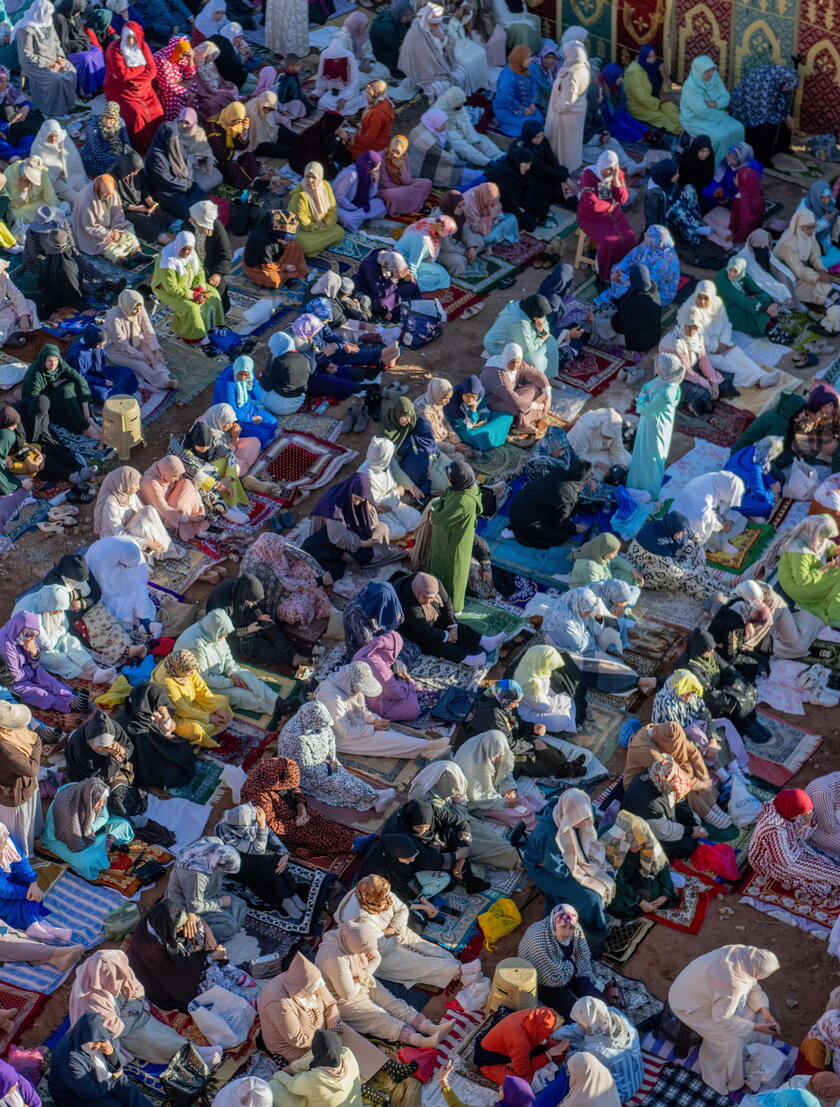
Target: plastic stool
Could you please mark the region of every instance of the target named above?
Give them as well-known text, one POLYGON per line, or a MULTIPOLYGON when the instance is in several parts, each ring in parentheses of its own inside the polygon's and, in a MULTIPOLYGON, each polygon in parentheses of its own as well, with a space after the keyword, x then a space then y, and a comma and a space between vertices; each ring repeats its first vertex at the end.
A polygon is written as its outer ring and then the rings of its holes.
POLYGON ((121 462, 129 459, 132 447, 144 442, 140 406, 136 398, 126 395, 111 395, 104 403, 102 420, 103 440, 104 444, 115 449, 121 462))
POLYGON ((488 1014, 494 1013, 501 1005, 517 1010, 525 1010, 538 1006, 537 993, 537 971, 528 961, 517 957, 503 959, 497 964, 493 978, 492 986, 486 1008, 488 1014))

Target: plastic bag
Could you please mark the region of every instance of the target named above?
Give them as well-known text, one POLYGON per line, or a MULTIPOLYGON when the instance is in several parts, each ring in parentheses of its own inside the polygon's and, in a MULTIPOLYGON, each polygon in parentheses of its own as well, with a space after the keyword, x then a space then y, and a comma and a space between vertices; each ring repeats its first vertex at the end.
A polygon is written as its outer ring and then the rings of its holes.
POLYGON ((226 1049, 233 1048, 245 1042, 256 1015, 254 1008, 242 997, 228 991, 217 985, 215 985, 190 1002, 188 1009, 195 1023, 211 1044, 218 1045, 226 1049))
POLYGON ((746 1053, 745 1072, 746 1084, 752 1092, 778 1087, 781 1082, 782 1071, 787 1066, 787 1057, 778 1049, 769 1045, 757 1043, 748 1045, 744 1048, 746 1053))
POLYGON ((701 871, 711 872, 729 882, 737 881, 740 876, 735 852, 732 847, 724 843, 713 844, 702 842, 695 850, 691 857, 691 863, 694 868, 701 871))
POLYGON ((484 945, 486 949, 492 951, 497 941, 520 925, 522 920, 519 910, 512 899, 503 897, 491 905, 486 912, 479 915, 477 919, 478 924, 484 936, 484 945))
POLYGON ((811 500, 820 483, 815 470, 796 457, 792 464, 790 472, 782 492, 782 497, 803 501, 811 500))
POLYGON ((746 785, 737 773, 732 776, 730 797, 728 804, 728 812, 735 826, 739 828, 744 828, 755 822, 762 806, 760 801, 750 793, 746 785))
POLYGON ((472 983, 461 989, 456 995, 456 1000, 463 1010, 469 1012, 476 1012, 483 1011, 491 990, 491 981, 487 978, 482 976, 472 983))
POLYGON ((653 504, 641 504, 621 485, 615 487, 615 495, 617 507, 610 520, 610 525, 619 537, 628 540, 635 536, 647 520, 653 508, 653 504))

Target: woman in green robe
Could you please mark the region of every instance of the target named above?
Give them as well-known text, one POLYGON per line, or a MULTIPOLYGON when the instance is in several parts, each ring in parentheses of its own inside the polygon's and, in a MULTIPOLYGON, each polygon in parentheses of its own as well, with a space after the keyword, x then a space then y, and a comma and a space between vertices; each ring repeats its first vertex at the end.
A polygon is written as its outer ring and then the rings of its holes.
POLYGON ((667 857, 647 822, 639 817, 624 810, 620 810, 613 825, 600 835, 607 861, 615 871, 615 895, 609 905, 609 914, 621 920, 631 920, 660 909, 676 907, 680 897, 673 886, 667 857))
POLYGON ((574 563, 569 583, 574 587, 584 586, 592 582, 613 579, 619 579, 631 584, 642 584, 643 580, 629 561, 620 555, 621 542, 613 533, 602 533, 591 539, 571 555, 574 563))
POLYGON ((760 289, 758 285, 746 274, 746 260, 737 256, 731 260, 726 268, 718 272, 714 281, 717 291, 724 303, 728 319, 733 329, 743 332, 753 337, 764 336, 776 321, 775 316, 778 312, 778 306, 773 304, 772 297, 760 289))
POLYGON ((778 546, 778 582, 784 593, 800 607, 833 626, 840 626, 840 565, 834 560, 839 549, 833 540, 838 537, 838 525, 830 514, 808 515, 778 546))
POLYGON ((33 401, 44 394, 49 400, 49 415, 51 423, 60 426, 73 433, 101 441, 102 435, 100 427, 93 422, 90 415, 91 392, 86 379, 63 359, 57 345, 47 343, 41 349, 35 361, 30 365, 22 382, 22 396, 24 401, 33 401))
POLYGON ((337 204, 331 186, 324 178, 324 169, 320 163, 310 162, 305 167, 303 179, 289 196, 289 209, 298 219, 297 240, 308 257, 320 255, 325 249, 342 243, 345 235, 344 229, 338 222, 337 204))
POLYGON ((657 355, 655 376, 641 388, 636 400, 636 409, 639 415, 639 424, 625 483, 627 488, 647 491, 654 501, 659 498, 669 455, 676 412, 681 399, 681 385, 685 371, 678 357, 667 352, 657 355))
POLYGON ((432 533, 428 569, 442 584, 449 596, 456 614, 463 609, 477 521, 482 509, 482 500, 473 470, 466 462, 457 458, 446 467, 449 486, 433 506, 431 514, 432 533))
POLYGON ((182 231, 163 249, 158 257, 152 279, 152 287, 159 300, 173 309, 173 329, 180 338, 206 345, 210 342, 207 334, 224 323, 224 312, 218 291, 208 281, 195 248, 195 236, 190 232, 182 231))

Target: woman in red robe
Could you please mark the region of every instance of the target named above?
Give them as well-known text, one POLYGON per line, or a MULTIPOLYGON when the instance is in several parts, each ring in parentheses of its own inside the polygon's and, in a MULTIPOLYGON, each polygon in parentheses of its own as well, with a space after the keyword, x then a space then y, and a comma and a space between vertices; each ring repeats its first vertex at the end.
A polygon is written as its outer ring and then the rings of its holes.
POLYGON ((597 263, 598 275, 602 281, 609 281, 612 268, 636 245, 636 234, 629 225, 622 209, 629 197, 617 156, 612 150, 606 150, 598 159, 595 165, 583 170, 580 180, 580 196, 577 209, 577 219, 579 227, 588 238, 597 245, 597 263))
POLYGON ((118 102, 122 117, 136 150, 145 156, 155 132, 164 118, 163 108, 152 84, 157 75, 157 67, 139 24, 128 21, 123 27, 120 37, 110 44, 106 53, 106 72, 104 84, 106 99, 118 102))

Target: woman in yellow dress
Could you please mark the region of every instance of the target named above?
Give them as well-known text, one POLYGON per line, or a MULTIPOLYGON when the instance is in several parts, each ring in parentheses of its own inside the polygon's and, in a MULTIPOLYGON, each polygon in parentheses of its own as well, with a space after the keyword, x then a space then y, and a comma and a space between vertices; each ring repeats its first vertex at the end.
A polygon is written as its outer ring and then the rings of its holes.
POLYGON ((307 256, 318 256, 322 251, 343 241, 345 231, 338 221, 336 200, 330 185, 324 178, 323 166, 315 161, 306 165, 302 182, 292 193, 289 200, 289 208, 298 219, 299 225, 296 236, 307 256))
POLYGON ((159 663, 152 674, 152 681, 164 688, 169 698, 176 723, 175 732, 178 736, 188 739, 194 746, 214 748, 219 744, 212 738, 227 725, 233 717, 229 700, 225 696, 213 694, 199 673, 196 658, 189 650, 179 650, 169 654, 159 663))

